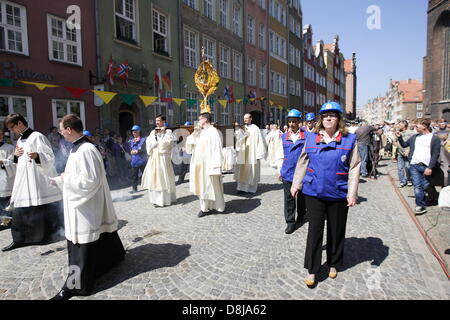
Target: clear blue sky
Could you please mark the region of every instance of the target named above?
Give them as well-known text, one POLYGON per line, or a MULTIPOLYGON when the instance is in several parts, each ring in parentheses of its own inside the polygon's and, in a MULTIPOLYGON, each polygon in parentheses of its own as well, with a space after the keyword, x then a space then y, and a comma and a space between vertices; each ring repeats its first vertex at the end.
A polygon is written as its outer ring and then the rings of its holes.
POLYGON ((357 92, 357 106, 363 106, 368 100, 384 94, 388 90, 389 79, 397 80, 416 79, 422 82, 423 64, 423 58, 426 54, 427 12, 428 1, 424 0, 302 0, 303 25, 311 24, 313 31, 313 45, 318 40, 322 40, 326 43, 332 43, 334 35, 338 34, 340 39, 340 48, 344 55, 345 59, 351 58, 352 52, 356 52, 358 85, 357 92), (381 29, 370 30, 367 26, 367 21, 371 15, 367 13, 367 8, 372 5, 380 7, 381 19, 381 29))

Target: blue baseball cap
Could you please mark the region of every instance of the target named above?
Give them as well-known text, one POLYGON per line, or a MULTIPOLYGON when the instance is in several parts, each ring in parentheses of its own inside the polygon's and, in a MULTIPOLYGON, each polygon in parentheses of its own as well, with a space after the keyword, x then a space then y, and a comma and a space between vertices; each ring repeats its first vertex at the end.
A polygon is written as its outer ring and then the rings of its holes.
POLYGON ((84 130, 83 133, 83 135, 89 137, 93 137, 92 133, 90 131, 86 130, 84 130))
POLYGON ((131 130, 132 131, 141 131, 141 127, 138 125, 134 125, 131 130))
POLYGON ((187 122, 186 121, 184 125, 186 126, 188 126, 192 125, 192 122, 188 121, 187 122))

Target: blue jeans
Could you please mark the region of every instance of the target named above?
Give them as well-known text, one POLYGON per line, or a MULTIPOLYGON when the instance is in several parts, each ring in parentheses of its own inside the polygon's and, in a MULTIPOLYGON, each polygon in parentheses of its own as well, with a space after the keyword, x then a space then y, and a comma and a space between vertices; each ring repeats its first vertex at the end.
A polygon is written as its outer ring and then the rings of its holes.
POLYGON ((406 183, 411 180, 411 177, 409 172, 410 166, 410 162, 409 164, 408 158, 401 156, 403 155, 398 154, 397 157, 397 164, 399 180, 400 180, 400 184, 404 185, 408 184, 406 183))
POLYGON ((410 167, 410 172, 414 188, 415 198, 416 205, 422 207, 426 207, 425 194, 425 190, 429 188, 431 176, 424 176, 424 172, 427 167, 425 165, 411 164, 410 167))
POLYGON ((360 172, 362 176, 366 176, 368 175, 367 166, 368 158, 369 146, 364 144, 358 144, 358 150, 360 155, 361 161, 360 172))

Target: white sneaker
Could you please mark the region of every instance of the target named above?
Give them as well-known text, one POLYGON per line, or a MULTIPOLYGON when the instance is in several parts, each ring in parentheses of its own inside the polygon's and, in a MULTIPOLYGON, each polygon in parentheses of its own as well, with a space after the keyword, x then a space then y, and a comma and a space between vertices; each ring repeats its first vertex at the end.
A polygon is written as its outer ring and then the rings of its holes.
POLYGON ((408 182, 407 185, 408 186, 410 187, 413 186, 412 182, 408 182))
POLYGON ((416 206, 415 209, 415 213, 416 215, 420 215, 425 213, 427 212, 426 208, 420 206, 416 206))

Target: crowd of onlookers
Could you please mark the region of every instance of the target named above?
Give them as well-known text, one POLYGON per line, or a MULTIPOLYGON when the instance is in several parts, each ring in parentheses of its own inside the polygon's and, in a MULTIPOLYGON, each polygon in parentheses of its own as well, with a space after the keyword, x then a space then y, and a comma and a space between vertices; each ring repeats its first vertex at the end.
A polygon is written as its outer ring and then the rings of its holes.
POLYGON ((397 164, 399 182, 397 188, 402 188, 407 186, 414 187, 415 200, 416 204, 415 209, 415 214, 424 214, 427 210, 427 206, 438 205, 439 194, 435 187, 444 187, 449 186, 448 175, 450 160, 450 124, 445 120, 413 119, 415 120, 400 120, 396 122, 385 122, 381 124, 370 124, 363 122, 357 125, 353 122, 350 127, 357 136, 358 146, 361 158, 361 177, 378 177, 377 166, 379 160, 383 158, 390 159, 397 164))

